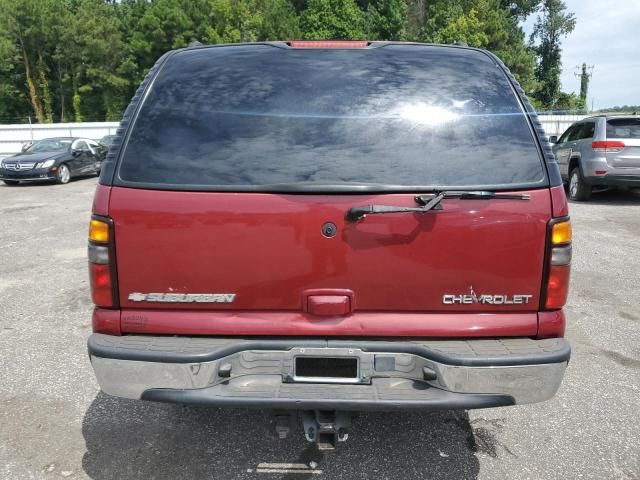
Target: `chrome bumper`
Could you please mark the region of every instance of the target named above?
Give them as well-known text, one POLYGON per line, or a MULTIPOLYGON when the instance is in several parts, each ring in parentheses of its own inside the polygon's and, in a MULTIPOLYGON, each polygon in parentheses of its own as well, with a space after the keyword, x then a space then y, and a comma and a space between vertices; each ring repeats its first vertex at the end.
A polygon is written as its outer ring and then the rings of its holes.
POLYGON ((570 355, 569 344, 563 339, 536 340, 522 339, 416 342, 309 341, 302 343, 295 340, 252 340, 133 336, 117 337, 95 334, 89 340, 89 354, 99 383, 104 393, 127 398, 216 405, 268 408, 394 409, 399 408, 475 408, 540 402, 551 398, 560 386, 570 355), (310 379, 295 377, 295 359, 300 356, 357 358, 359 376, 353 379, 335 378, 310 379))

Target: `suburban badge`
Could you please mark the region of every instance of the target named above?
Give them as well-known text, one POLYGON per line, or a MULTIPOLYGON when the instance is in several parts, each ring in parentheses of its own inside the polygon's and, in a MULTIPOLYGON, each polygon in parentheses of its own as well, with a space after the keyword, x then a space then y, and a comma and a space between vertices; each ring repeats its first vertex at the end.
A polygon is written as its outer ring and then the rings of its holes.
POLYGON ((151 302, 174 303, 232 303, 235 299, 236 293, 206 293, 202 294, 180 293, 144 293, 134 292, 129 294, 128 300, 135 302, 151 302))

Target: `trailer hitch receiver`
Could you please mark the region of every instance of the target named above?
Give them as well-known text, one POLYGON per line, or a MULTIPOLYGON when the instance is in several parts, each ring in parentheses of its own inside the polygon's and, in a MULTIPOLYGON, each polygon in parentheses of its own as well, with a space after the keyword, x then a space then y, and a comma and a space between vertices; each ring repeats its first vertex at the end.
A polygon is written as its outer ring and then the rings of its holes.
POLYGON ((343 411, 334 411, 317 410, 302 412, 302 419, 305 436, 308 441, 316 444, 319 451, 334 451, 338 442, 345 442, 348 438, 348 431, 351 425, 351 412, 343 411))

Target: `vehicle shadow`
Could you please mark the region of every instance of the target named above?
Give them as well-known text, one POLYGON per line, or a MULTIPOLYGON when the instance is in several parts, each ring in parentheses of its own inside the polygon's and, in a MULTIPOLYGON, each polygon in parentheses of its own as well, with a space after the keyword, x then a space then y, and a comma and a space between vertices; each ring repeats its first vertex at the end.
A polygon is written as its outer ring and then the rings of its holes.
POLYGON ((479 466, 475 453, 491 443, 491 439, 475 436, 466 411, 384 413, 362 413, 355 418, 348 440, 333 453, 323 454, 305 440, 301 429, 297 425, 286 440, 277 439, 271 417, 259 411, 191 407, 126 400, 108 396, 100 392, 89 407, 83 420, 82 432, 86 443, 86 451, 81 462, 88 477, 99 480, 127 478, 297 478, 404 478, 472 479, 477 477, 479 466), (288 467, 309 469, 303 473, 299 471, 288 472, 284 464, 295 464, 288 467), (266 473, 265 467, 282 471, 266 473))

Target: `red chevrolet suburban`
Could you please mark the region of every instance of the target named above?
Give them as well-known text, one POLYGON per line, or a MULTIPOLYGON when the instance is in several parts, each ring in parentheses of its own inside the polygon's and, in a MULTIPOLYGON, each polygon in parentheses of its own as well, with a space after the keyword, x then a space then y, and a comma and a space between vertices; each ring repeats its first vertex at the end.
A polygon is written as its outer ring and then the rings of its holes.
POLYGON ((275 42, 191 47, 166 53, 152 68, 127 109, 103 167, 94 200, 88 251, 92 294, 95 308, 88 352, 100 386, 107 394, 142 400, 281 411, 276 431, 286 437, 293 412, 300 412, 306 438, 327 450, 346 438, 353 410, 472 409, 538 402, 551 398, 560 386, 570 355, 569 343, 563 338, 571 256, 571 227, 561 177, 542 127, 518 83, 498 58, 488 52, 468 47, 384 42, 275 42))

